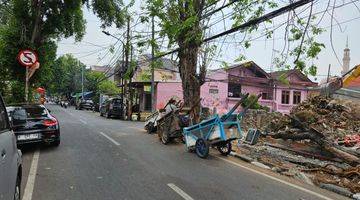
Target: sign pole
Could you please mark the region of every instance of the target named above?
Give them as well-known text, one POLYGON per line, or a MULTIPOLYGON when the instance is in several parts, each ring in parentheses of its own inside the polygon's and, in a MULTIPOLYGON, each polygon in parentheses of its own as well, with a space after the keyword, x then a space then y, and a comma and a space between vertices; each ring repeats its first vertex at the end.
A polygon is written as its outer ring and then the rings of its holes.
POLYGON ((25 75, 25 102, 28 103, 29 84, 29 80, 35 71, 37 69, 41 66, 40 65, 38 62, 38 58, 37 54, 33 51, 29 49, 25 49, 20 51, 17 56, 17 59, 20 64, 26 68, 25 75), (29 71, 29 69, 31 66, 31 71, 29 71))
POLYGON ((28 76, 29 72, 28 67, 24 67, 26 68, 25 77, 25 100, 27 104, 28 102, 28 83, 29 79, 28 76))

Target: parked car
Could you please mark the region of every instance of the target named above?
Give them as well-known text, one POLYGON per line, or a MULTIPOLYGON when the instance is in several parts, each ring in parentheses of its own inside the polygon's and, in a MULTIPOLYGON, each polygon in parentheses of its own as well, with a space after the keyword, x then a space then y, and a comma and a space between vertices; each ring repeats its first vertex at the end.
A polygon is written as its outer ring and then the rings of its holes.
POLYGON ((80 100, 76 107, 76 109, 80 110, 84 109, 88 110, 92 110, 93 108, 93 101, 91 100, 80 100))
POLYGON ((8 117, 7 112, 2 99, 0 95, 0 199, 9 199, 20 200, 20 191, 22 175, 22 166, 21 151, 17 149, 16 138, 11 128, 8 117))
POLYGON ((121 118, 122 118, 123 114, 123 108, 125 107, 122 102, 121 98, 114 98, 106 100, 101 106, 100 109, 100 116, 105 116, 108 118, 113 117, 111 116, 115 116, 121 118))
POLYGON ((14 106, 16 108, 11 112, 12 120, 12 124, 14 132, 17 138, 17 144, 36 143, 45 143, 57 146, 60 144, 60 126, 58 120, 54 116, 50 114, 49 110, 45 106, 38 104, 21 104, 14 106))
POLYGON ((92 108, 93 112, 99 112, 99 106, 100 108, 99 103, 94 103, 93 106, 93 110, 92 108))

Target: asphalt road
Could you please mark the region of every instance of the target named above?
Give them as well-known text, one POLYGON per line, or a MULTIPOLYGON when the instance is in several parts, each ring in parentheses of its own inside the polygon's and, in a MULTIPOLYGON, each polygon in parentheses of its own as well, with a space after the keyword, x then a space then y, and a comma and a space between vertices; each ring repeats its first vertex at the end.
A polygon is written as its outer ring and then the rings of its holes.
POLYGON ((156 135, 149 135, 142 130, 143 123, 122 121, 114 119, 107 119, 89 111, 79 111, 72 108, 65 109, 55 105, 47 105, 60 122, 61 130, 61 144, 58 148, 35 145, 22 147, 23 155, 24 174, 22 185, 23 200, 54 200, 75 199, 98 200, 131 199, 167 199, 190 199, 259 199, 263 200, 268 199, 288 200, 301 199, 305 200, 322 199, 345 199, 335 194, 312 186, 300 183, 256 168, 234 158, 228 158, 220 157, 218 152, 212 152, 208 159, 200 159, 193 153, 185 152, 183 145, 179 144, 162 145, 156 135))

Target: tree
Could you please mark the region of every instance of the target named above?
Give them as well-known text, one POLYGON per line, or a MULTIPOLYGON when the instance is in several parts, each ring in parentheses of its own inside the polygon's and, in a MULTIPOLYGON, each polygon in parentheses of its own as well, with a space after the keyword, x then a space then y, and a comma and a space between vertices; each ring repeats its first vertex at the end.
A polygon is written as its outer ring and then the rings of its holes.
MULTIPOLYGON (((272 10, 279 6, 277 3, 282 1, 270 0, 238 1, 230 1, 221 5, 219 9, 217 6, 219 1, 215 0, 147 0, 147 4, 146 8, 149 12, 148 17, 156 16, 159 20, 160 32, 160 36, 166 36, 169 41, 168 47, 178 46, 177 53, 179 61, 179 70, 182 81, 183 94, 185 106, 193 107, 198 101, 200 94, 200 87, 205 82, 206 72, 206 58, 200 62, 199 55, 207 53, 207 49, 202 46, 207 31, 211 28, 207 26, 205 22, 215 13, 220 11, 225 8, 232 9, 234 13, 232 18, 233 22, 233 27, 236 27, 265 14, 265 10, 272 10)), ((293 41, 301 41, 298 48, 294 49, 291 55, 297 57, 294 63, 295 67, 305 71, 303 59, 310 58, 315 58, 324 46, 320 43, 314 44, 314 39, 308 36, 309 32, 322 32, 315 26, 308 26, 312 21, 311 10, 309 14, 309 20, 306 22, 297 18, 295 11, 292 11, 292 17, 288 27, 292 28, 291 34, 300 34, 300 37, 293 38, 293 41), (304 41, 305 35, 309 38, 304 41), (300 56, 305 54, 305 58, 300 56), (309 27, 313 28, 310 31, 309 27)), ((250 33, 258 29, 259 25, 255 23, 240 31, 246 36, 250 33)), ((244 38, 242 43, 245 48, 250 48, 250 41, 244 38)), ((264 37, 271 38, 273 30, 268 30, 264 37)), ((199 114, 199 105, 195 109, 195 113, 199 114)), ((278 60, 286 63, 286 58, 278 60)), ((313 66, 309 71, 316 72, 313 66)), ((149 21, 145 16, 142 21, 149 21)), ((245 55, 240 55, 239 58, 243 59, 245 55)), ((264 23, 271 23, 270 19, 264 23)), ((194 119, 198 119, 198 114, 194 119)), ((150 42, 155 44, 155 41, 150 42)))
MULTIPOLYGON (((179 48, 178 52, 179 64, 179 70, 182 81, 183 94, 185 106, 191 107, 198 103, 200 96, 200 87, 205 82, 206 70, 206 62, 199 64, 198 58, 205 33, 204 19, 203 16, 207 14, 204 13, 204 9, 216 4, 217 1, 213 0, 183 0, 177 1, 173 0, 163 1, 155 1, 147 0, 147 8, 150 12, 150 16, 155 16, 160 19, 161 35, 169 37, 169 46, 176 44, 179 48)), ((246 8, 247 16, 260 15, 259 10, 254 10, 255 7, 249 6, 254 3, 251 1, 238 1, 239 6, 246 8)), ((195 120, 199 119, 199 106, 195 106, 195 120)), ((256 4, 267 5, 267 1, 256 1, 256 4)), ((245 19, 243 16, 236 20, 236 23, 240 23, 240 21, 245 19)))
MULTIPOLYGON (((127 6, 120 0, 110 0, 106 1, 100 0, 76 0, 68 1, 56 0, 52 1, 38 0, 0 0, 0 10, 4 10, 7 12, 1 12, 0 17, 0 21, 5 23, 0 24, 0 68, 3 73, 0 74, 1 82, 8 81, 13 81, 21 83, 25 78, 25 69, 18 64, 15 59, 17 54, 20 49, 30 48, 36 51, 39 55, 40 67, 30 81, 30 86, 34 88, 39 85, 48 86, 53 78, 50 67, 53 63, 56 57, 57 40, 74 36, 77 41, 81 40, 85 32, 85 26, 86 22, 83 16, 82 9, 84 5, 91 9, 99 17, 102 22, 102 27, 107 27, 114 23, 117 27, 121 27, 124 23, 124 18, 127 12, 127 8, 132 5, 133 1, 127 6)), ((19 94, 17 94, 18 98, 23 99, 24 95, 22 90, 17 90, 19 94)))
POLYGON ((54 94, 64 95, 68 97, 73 94, 81 91, 81 79, 82 67, 85 67, 85 65, 81 63, 75 58, 71 55, 64 55, 55 60, 51 68, 52 69, 51 74, 53 74, 53 80, 49 81, 50 82, 49 91, 54 94))
POLYGON ((99 93, 103 94, 112 95, 117 95, 121 93, 121 91, 116 85, 113 81, 107 80, 102 81, 98 86, 98 89, 99 93))

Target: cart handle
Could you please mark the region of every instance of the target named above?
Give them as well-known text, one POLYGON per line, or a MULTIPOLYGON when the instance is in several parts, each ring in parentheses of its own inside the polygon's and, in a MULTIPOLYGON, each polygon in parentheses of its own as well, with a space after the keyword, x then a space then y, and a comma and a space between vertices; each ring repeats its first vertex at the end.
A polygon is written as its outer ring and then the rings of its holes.
POLYGON ((258 96, 250 102, 238 115, 238 117, 237 117, 239 121, 243 118, 241 117, 245 117, 244 116, 251 106, 258 101, 258 100, 262 95, 263 94, 258 94, 260 95, 256 95, 258 96))
POLYGON ((250 93, 246 93, 245 95, 241 97, 241 98, 233 108, 226 114, 222 116, 221 116, 220 120, 223 122, 227 120, 233 113, 244 101, 244 100, 248 98, 249 94, 250 93))

